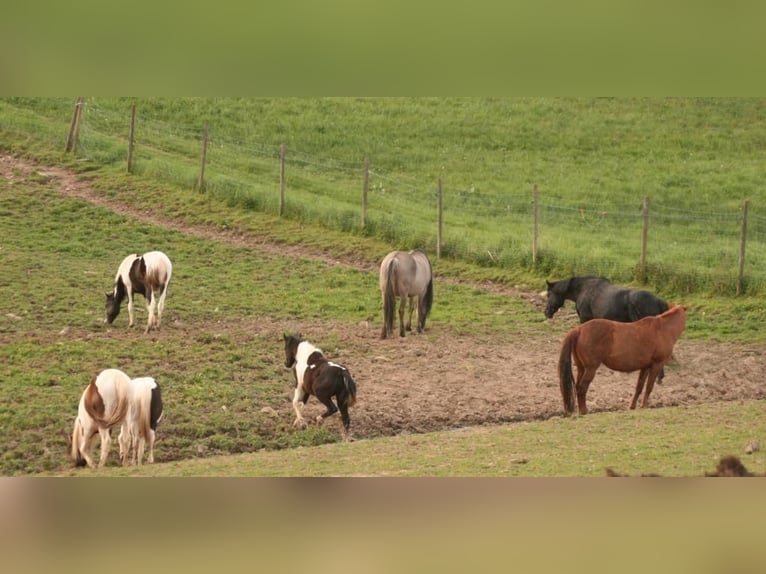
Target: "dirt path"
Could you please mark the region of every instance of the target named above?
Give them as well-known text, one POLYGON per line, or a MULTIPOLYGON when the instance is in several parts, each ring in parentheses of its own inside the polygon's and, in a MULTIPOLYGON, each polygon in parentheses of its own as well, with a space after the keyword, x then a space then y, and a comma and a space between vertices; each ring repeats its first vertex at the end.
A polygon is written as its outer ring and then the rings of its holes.
MULTIPOLYGON (((575 322, 571 312, 555 318, 561 329, 553 329, 550 336, 520 341, 512 333, 503 338, 458 335, 433 328, 427 336, 411 336, 380 341, 377 329, 363 325, 338 326, 337 333, 342 352, 333 359, 349 364, 359 384, 360 400, 352 412, 353 431, 359 438, 547 418, 561 413, 556 364, 561 336, 575 322)), ((766 368, 765 346, 681 341, 676 345, 675 362, 668 367, 665 382, 656 386, 652 396, 652 406, 688 405, 702 402, 766 398, 766 387, 761 380, 766 368), (728 358, 724 363, 716 359, 722 356, 728 358)), ((132 218, 194 236, 248 247, 272 254, 320 260, 327 264, 374 270, 375 266, 365 262, 339 260, 319 251, 296 246, 269 244, 252 237, 183 223, 98 195, 72 173, 57 167, 44 167, 8 156, 0 156, 0 176, 11 180, 25 178, 36 172, 54 179, 59 192, 132 218)), ((592 412, 627 409, 637 375, 616 373, 602 367, 591 387, 587 401, 592 412)), ((473 287, 528 300, 530 304, 541 305, 537 295, 485 282, 473 287)), ((321 411, 315 401, 306 406, 306 415, 311 416, 321 411)), ((290 325, 273 325, 276 333, 290 325)))

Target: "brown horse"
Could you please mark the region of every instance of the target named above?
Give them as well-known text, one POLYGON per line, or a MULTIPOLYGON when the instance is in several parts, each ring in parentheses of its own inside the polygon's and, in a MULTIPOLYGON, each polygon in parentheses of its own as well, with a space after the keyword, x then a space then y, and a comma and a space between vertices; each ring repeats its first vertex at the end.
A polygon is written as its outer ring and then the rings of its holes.
POLYGON ((379 282, 382 298, 384 319, 381 335, 383 340, 393 333, 394 313, 396 305, 396 297, 400 297, 399 314, 400 337, 405 337, 405 326, 404 322, 405 302, 409 299, 409 314, 406 330, 411 331, 412 325, 412 318, 416 297, 418 302, 418 319, 417 330, 420 334, 425 328, 426 320, 433 303, 433 282, 431 264, 425 253, 419 249, 407 252, 399 251, 390 252, 381 262, 379 282))
POLYGON ((574 410, 574 391, 577 396, 578 410, 581 415, 587 414, 586 394, 599 366, 603 364, 614 371, 627 372, 640 371, 635 392, 629 408, 635 409, 638 398, 646 384, 642 407, 646 407, 655 381, 672 354, 675 343, 685 327, 687 307, 676 305, 661 315, 654 317, 646 317, 630 324, 603 319, 593 319, 569 331, 562 343, 558 367, 560 386, 565 412, 570 415, 574 410), (572 373, 572 357, 577 367, 576 381, 572 373))

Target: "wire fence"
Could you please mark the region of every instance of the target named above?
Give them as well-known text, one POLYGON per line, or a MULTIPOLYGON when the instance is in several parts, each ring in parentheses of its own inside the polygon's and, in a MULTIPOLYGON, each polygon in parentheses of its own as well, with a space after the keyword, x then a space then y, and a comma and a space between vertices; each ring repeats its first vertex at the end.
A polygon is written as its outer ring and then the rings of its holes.
MULTIPOLYGON (((136 155, 132 170, 162 182, 194 188, 203 183, 205 191, 220 196, 243 207, 321 223, 350 232, 375 235, 404 248, 421 247, 448 257, 464 258, 483 265, 530 270, 549 277, 588 274, 606 275, 616 282, 643 282, 678 292, 766 293, 766 219, 758 206, 701 207, 692 211, 651 197, 647 214, 642 195, 625 204, 607 197, 597 205, 585 205, 571 194, 562 197, 544 190, 488 191, 451 187, 446 173, 440 183, 388 173, 374 166, 374 157, 356 164, 316 156, 290 147, 282 159, 279 145, 209 132, 204 160, 200 156, 206 126, 170 123, 151 118, 140 118, 133 133, 136 155), (280 168, 285 174, 285 198, 280 198, 280 168)), ((74 149, 80 154, 106 162, 123 161, 128 147, 128 121, 94 105, 83 105, 74 149)), ((73 138, 74 120, 67 140, 73 138)))

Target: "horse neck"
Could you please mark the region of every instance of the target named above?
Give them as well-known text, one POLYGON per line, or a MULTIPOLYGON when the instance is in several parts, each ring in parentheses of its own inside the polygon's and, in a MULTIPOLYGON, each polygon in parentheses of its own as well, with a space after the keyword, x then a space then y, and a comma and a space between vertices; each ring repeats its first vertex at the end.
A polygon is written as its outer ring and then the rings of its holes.
POLYGON ((115 283, 114 288, 114 297, 115 303, 118 307, 121 304, 126 295, 127 291, 126 287, 123 281, 122 277, 118 277, 115 283))
POLYGON ((672 336, 674 341, 678 338, 685 328, 686 319, 684 310, 675 308, 665 313, 661 318, 664 322, 664 330, 672 336))
POLYGON ((310 355, 315 352, 318 352, 323 355, 322 351, 307 341, 303 341, 299 343, 296 355, 296 361, 300 363, 306 363, 310 355))

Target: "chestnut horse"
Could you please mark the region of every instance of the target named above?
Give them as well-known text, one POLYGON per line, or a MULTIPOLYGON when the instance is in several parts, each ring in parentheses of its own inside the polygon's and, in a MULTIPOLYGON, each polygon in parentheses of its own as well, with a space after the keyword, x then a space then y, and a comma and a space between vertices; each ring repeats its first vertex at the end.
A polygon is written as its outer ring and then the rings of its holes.
POLYGON ((397 251, 390 252, 383 260, 380 267, 379 283, 382 296, 384 323, 381 334, 382 340, 393 333, 394 313, 396 298, 400 297, 399 314, 400 338, 405 336, 404 314, 405 310, 405 302, 409 299, 409 317, 406 326, 406 330, 411 331, 412 325, 412 318, 416 297, 418 302, 418 318, 417 331, 421 332, 425 329, 426 319, 431 309, 433 301, 433 282, 431 264, 425 253, 421 250, 414 250, 409 252, 397 251))
POLYGON ((105 306, 106 314, 105 323, 111 324, 118 315, 122 301, 127 296, 128 302, 129 326, 134 327, 134 304, 133 297, 134 293, 139 293, 145 296, 147 306, 148 316, 145 333, 149 332, 152 328, 159 329, 168 288, 172 273, 172 265, 167 255, 159 251, 151 251, 142 255, 132 254, 124 258, 119 267, 115 278, 113 292, 107 293, 105 306))
POLYGON ((354 405, 356 400, 356 385, 348 369, 344 366, 327 360, 322 351, 307 341, 299 335, 284 335, 285 351, 285 366, 293 369, 296 382, 293 404, 296 415, 294 426, 306 427, 306 423, 301 411, 311 394, 313 395, 326 407, 326 411, 317 417, 317 422, 321 423, 326 418, 333 415, 340 410, 342 424, 341 433, 344 441, 349 441, 350 416, 347 409, 354 405), (337 401, 337 408, 332 399, 334 396, 337 401))
POLYGON ((561 393, 566 414, 574 412, 574 394, 576 392, 579 414, 587 414, 586 397, 588 389, 601 363, 614 371, 629 372, 640 371, 635 392, 629 408, 635 409, 638 398, 646 384, 642 407, 646 407, 655 381, 672 354, 676 341, 685 328, 687 307, 677 305, 659 316, 647 317, 631 323, 618 322, 605 319, 593 319, 569 331, 562 343, 558 367, 561 393), (572 357, 577 367, 577 376, 575 381, 572 372, 572 357))

